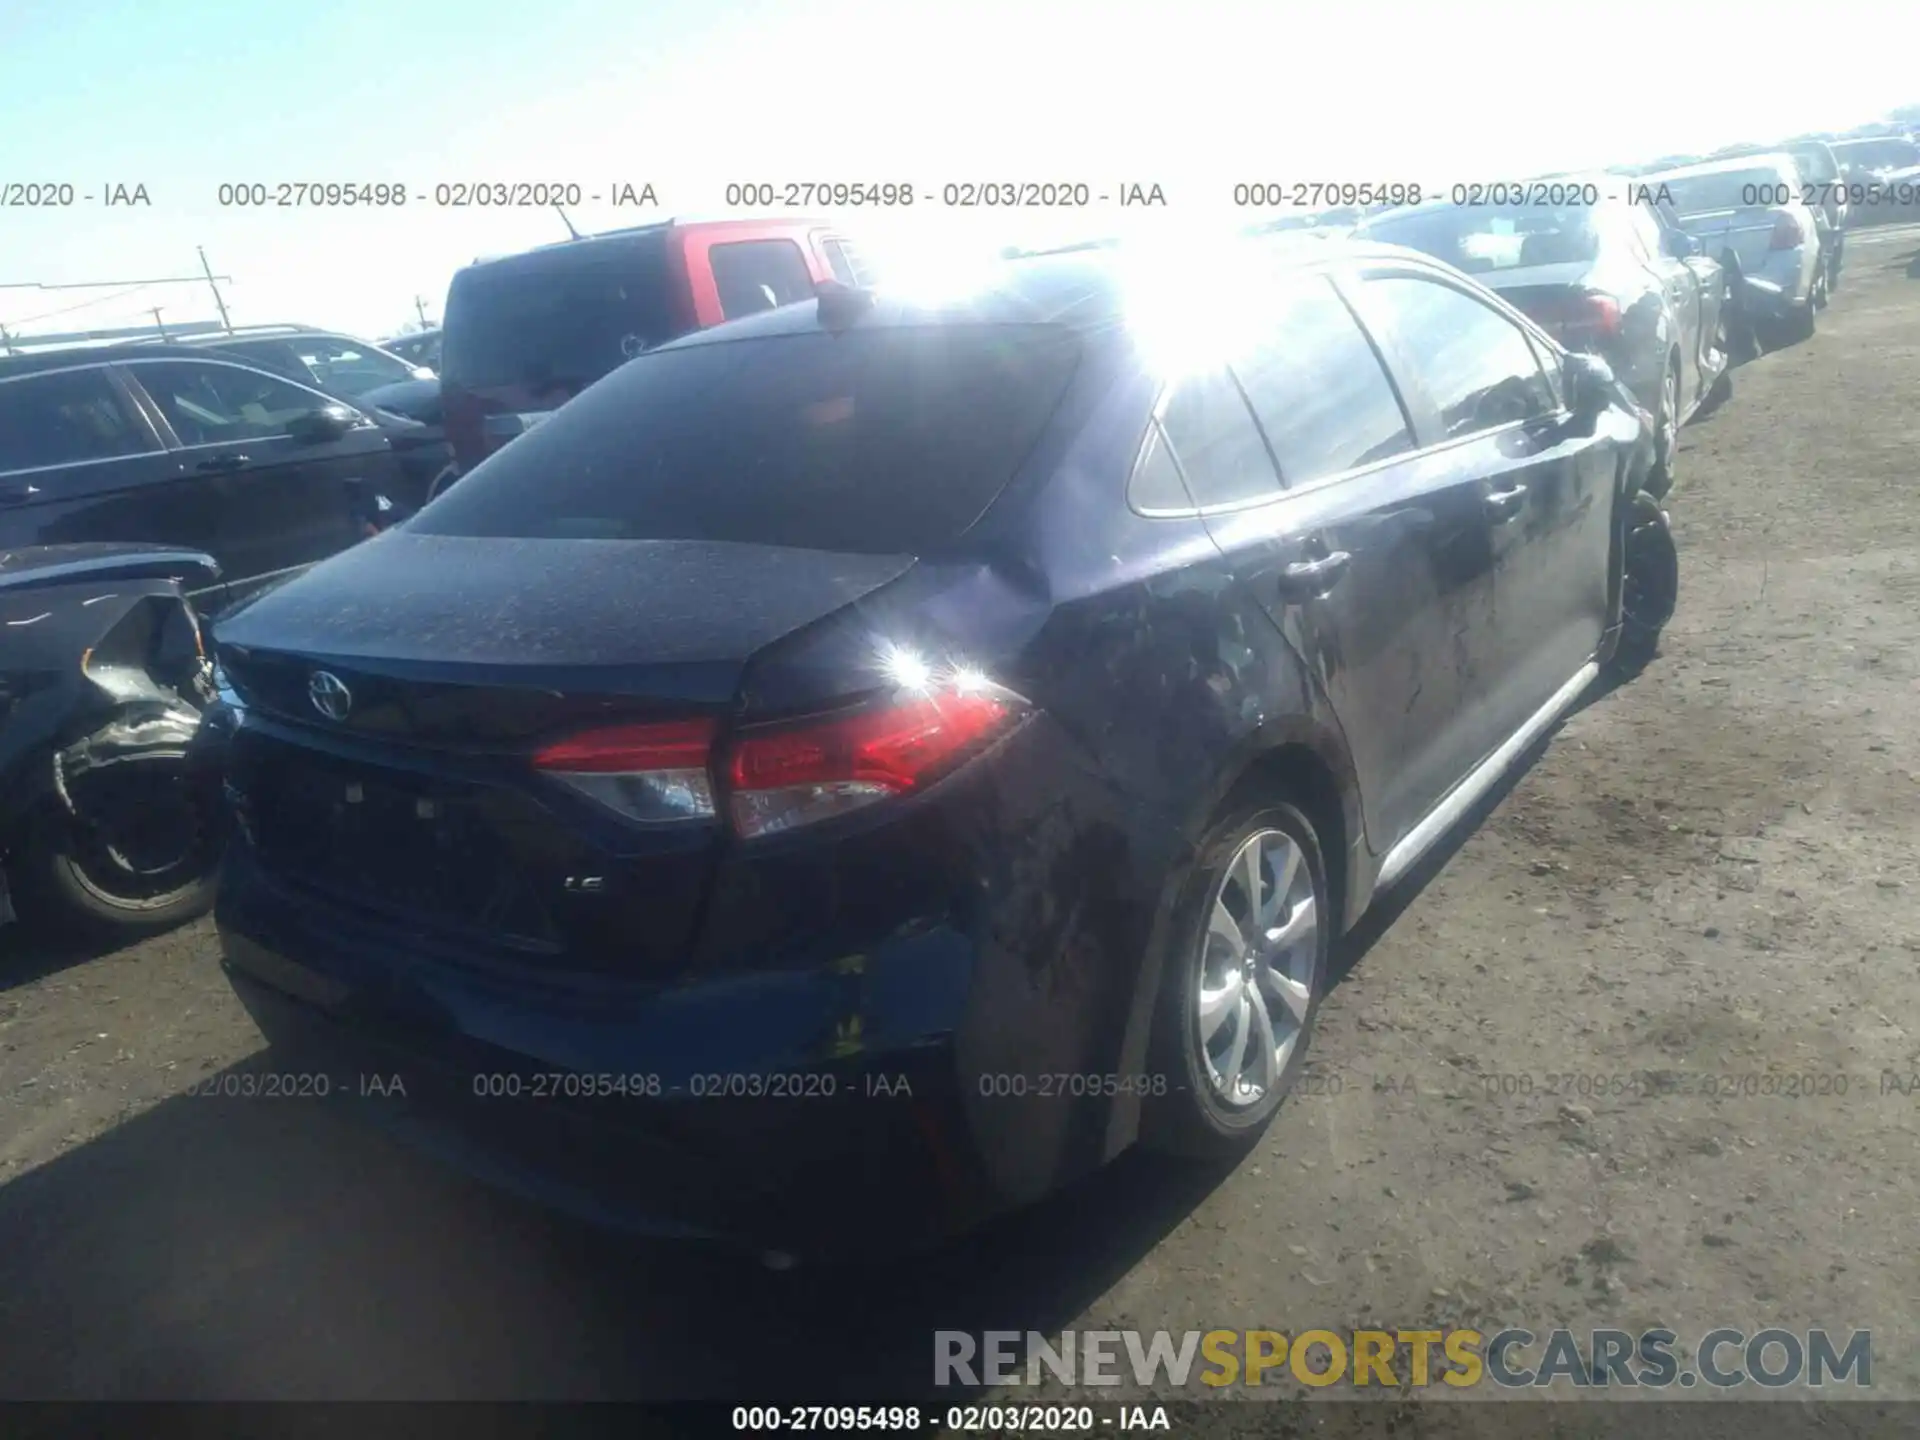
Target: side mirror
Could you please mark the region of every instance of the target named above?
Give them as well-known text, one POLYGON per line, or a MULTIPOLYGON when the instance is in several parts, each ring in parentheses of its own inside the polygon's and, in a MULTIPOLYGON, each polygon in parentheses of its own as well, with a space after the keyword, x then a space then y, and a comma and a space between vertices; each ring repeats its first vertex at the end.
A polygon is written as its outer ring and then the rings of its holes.
POLYGON ((295 415, 287 423, 287 434, 299 443, 310 445, 328 444, 340 439, 353 428, 355 416, 343 406, 333 405, 321 407, 295 415))
POLYGON ((437 373, 430 367, 422 365, 415 365, 412 370, 412 379, 425 381, 437 379, 437 373))
POLYGON ((1572 353, 1566 357, 1564 371, 1569 407, 1577 419, 1584 423, 1595 421, 1618 399, 1618 383, 1610 366, 1598 356, 1585 353, 1572 353))
POLYGON ((1675 230, 1667 232, 1666 242, 1668 253, 1674 258, 1684 259, 1699 256, 1703 251, 1703 245, 1697 238, 1683 231, 1675 230))

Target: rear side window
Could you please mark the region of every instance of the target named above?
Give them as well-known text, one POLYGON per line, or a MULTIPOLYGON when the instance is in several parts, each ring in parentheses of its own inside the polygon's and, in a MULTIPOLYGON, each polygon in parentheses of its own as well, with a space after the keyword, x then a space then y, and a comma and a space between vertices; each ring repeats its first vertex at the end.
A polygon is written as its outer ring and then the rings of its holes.
POLYGON ((1133 508, 1145 515, 1169 515, 1192 514, 1194 506, 1178 468, 1171 455, 1159 425, 1150 424, 1142 450, 1129 484, 1129 501, 1133 508))
POLYGON ((185 446, 209 445, 275 437, 286 433, 289 420, 327 404, 322 396, 256 369, 240 365, 195 361, 144 362, 129 368, 157 405, 185 446))
POLYGON ((709 251, 709 261, 724 317, 732 319, 812 298, 815 286, 798 243, 783 239, 714 244, 709 251))
POLYGON ((1559 405, 1527 333, 1503 315, 1464 292, 1440 281, 1396 274, 1371 278, 1365 283, 1371 298, 1382 303, 1408 360, 1440 414, 1444 438, 1451 439, 1554 413, 1559 405))
POLYGON ((920 554, 955 538, 980 516, 1030 453, 1071 380, 1080 353, 1077 339, 1057 327, 948 325, 817 332, 667 348, 628 365, 492 456, 409 523, 415 533, 500 537, 706 540, 873 554, 920 554))
POLYGON ((1276 458, 1285 484, 1298 485, 1390 458, 1415 448, 1409 423, 1373 347, 1327 278, 1317 276, 1310 284, 1288 290, 1281 299, 1268 339, 1234 364, 1235 371, 1276 458))
POLYGON ((102 369, 88 369, 0 380, 0 473, 116 458, 156 449, 157 444, 102 369))
POLYGON ((471 388, 521 385, 579 390, 645 350, 671 339, 684 328, 675 318, 674 285, 663 233, 588 244, 531 258, 470 268, 457 274, 449 290, 443 335, 442 370, 446 382, 471 388))
POLYGON ((1180 380, 1163 411, 1162 426, 1196 502, 1202 509, 1272 497, 1278 493, 1280 481, 1271 457, 1233 375, 1224 367, 1180 380))

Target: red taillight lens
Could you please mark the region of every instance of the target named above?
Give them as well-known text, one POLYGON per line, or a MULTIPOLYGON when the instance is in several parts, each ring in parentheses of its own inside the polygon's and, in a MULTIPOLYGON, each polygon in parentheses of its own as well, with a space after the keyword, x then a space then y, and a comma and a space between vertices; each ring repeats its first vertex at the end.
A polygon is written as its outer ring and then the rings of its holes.
POLYGON ((1542 300, 1530 308, 1534 318, 1552 333, 1571 344, 1616 336, 1622 327, 1622 314, 1619 304, 1613 297, 1595 292, 1585 292, 1560 300, 1542 300))
POLYGON ((716 814, 709 764, 717 726, 711 718, 613 726, 589 731, 544 747, 533 756, 533 765, 632 820, 644 823, 662 823, 711 818, 716 814))
POLYGON ((1804 233, 1797 219, 1789 214, 1783 214, 1778 219, 1771 234, 1769 245, 1770 250, 1784 250, 1799 246, 1804 241, 1804 233))
MULTIPOLYGON (((945 682, 894 694, 883 704, 843 715, 745 732, 724 756, 734 828, 747 838, 790 829, 926 787, 984 749, 1028 709, 1021 697, 975 677, 959 675, 945 682)), ((637 822, 658 823, 711 819, 717 814, 713 782, 717 725, 711 718, 602 727, 549 744, 534 754, 533 766, 637 822)))
POLYGON ((682 768, 706 768, 717 726, 710 718, 608 727, 590 731, 544 747, 534 757, 535 768, 580 773, 629 773, 682 768))
POLYGON ((831 719, 743 736, 733 750, 728 769, 734 825, 745 836, 762 835, 842 814, 870 803, 925 787, 974 755, 1009 726, 1026 707, 1016 696, 992 686, 951 684, 923 693, 896 695, 885 706, 831 719))

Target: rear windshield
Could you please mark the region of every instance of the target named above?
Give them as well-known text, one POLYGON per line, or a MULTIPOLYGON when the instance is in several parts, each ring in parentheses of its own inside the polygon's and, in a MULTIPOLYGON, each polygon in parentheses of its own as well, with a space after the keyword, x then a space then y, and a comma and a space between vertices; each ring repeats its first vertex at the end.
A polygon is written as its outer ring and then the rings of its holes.
POLYGON ((473 388, 518 385, 580 389, 623 363, 630 356, 673 337, 679 328, 672 299, 665 232, 541 256, 536 260, 478 266, 458 273, 451 287, 445 313, 441 369, 446 382, 473 388))
POLYGON ((411 522, 416 533, 494 537, 712 540, 871 554, 923 554, 965 531, 1011 479, 1057 407, 1078 361, 1078 340, 1055 326, 942 325, 764 337, 670 349, 635 360, 486 461, 411 522))
POLYGON ((1578 205, 1557 208, 1505 207, 1447 207, 1388 215, 1368 221, 1363 229, 1366 237, 1419 250, 1470 274, 1541 265, 1593 262, 1598 256, 1600 242, 1592 206, 1578 205))
POLYGON ((1779 168, 1769 167, 1656 180, 1652 184, 1664 189, 1671 198, 1673 209, 1682 216, 1712 211, 1765 207, 1772 204, 1784 185, 1790 198, 1798 198, 1788 178, 1779 168))
POLYGON ((1888 137, 1836 144, 1832 148, 1840 163, 1862 167, 1904 167, 1920 164, 1920 147, 1910 141, 1896 137, 1888 137))

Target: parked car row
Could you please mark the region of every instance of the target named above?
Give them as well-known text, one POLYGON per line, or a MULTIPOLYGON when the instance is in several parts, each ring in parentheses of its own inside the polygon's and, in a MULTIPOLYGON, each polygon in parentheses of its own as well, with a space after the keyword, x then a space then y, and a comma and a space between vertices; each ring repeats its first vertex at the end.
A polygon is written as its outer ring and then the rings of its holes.
POLYGON ((1649 203, 1620 198, 1608 187, 1581 188, 1581 177, 1571 177, 1567 189, 1578 197, 1598 193, 1599 201, 1550 207, 1523 204, 1464 207, 1444 200, 1387 212, 1363 223, 1362 236, 1418 249, 1468 273, 1529 316, 1567 347, 1601 355, 1654 419, 1655 453, 1650 489, 1662 496, 1672 485, 1678 431, 1698 410, 1723 401, 1731 390, 1734 312, 1727 273, 1702 242, 1649 203))

